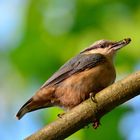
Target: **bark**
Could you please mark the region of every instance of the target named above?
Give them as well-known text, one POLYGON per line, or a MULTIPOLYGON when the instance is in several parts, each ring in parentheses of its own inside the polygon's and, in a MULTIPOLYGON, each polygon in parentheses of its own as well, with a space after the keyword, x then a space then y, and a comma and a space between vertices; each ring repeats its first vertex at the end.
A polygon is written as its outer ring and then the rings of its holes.
POLYGON ((89 99, 85 101, 68 112, 60 118, 50 124, 49 124, 37 132, 33 134, 24 140, 62 140, 69 136, 90 123, 92 123, 94 119, 99 118, 100 118, 107 113, 112 110, 116 107, 134 97, 140 94, 140 71, 139 71, 135 73, 130 75, 122 80, 121 80, 106 88, 100 92, 96 94, 95 98, 97 103, 94 102, 90 99, 89 99))

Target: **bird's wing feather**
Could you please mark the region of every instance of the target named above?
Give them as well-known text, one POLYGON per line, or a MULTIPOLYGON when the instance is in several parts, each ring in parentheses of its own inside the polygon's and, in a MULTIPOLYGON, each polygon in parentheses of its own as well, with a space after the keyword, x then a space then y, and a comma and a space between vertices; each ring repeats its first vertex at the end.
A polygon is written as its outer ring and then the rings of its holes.
POLYGON ((53 84, 54 85, 59 83, 66 79, 72 75, 85 70, 88 69, 92 68, 105 61, 105 57, 101 54, 80 54, 78 55, 74 58, 70 60, 61 67, 60 68, 57 72, 52 75, 53 76, 49 78, 41 88, 45 87, 51 84, 53 84))

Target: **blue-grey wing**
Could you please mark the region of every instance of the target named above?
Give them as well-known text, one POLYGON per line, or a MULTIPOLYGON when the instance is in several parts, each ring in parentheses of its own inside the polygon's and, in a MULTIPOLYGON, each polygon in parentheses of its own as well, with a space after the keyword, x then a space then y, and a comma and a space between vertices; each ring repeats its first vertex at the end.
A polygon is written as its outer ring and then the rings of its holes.
POLYGON ((49 78, 42 87, 42 88, 51 84, 53 84, 54 85, 59 83, 66 79, 72 75, 85 70, 88 69, 92 68, 105 61, 105 57, 101 54, 80 54, 78 55, 67 62, 61 67, 60 68, 59 70, 52 75, 53 76, 49 78))

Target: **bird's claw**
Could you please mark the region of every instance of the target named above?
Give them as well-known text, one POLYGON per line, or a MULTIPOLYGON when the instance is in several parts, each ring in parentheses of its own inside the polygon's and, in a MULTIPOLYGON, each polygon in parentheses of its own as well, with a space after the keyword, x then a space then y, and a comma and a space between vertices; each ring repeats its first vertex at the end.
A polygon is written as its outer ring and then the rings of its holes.
POLYGON ((94 129, 97 129, 101 124, 99 119, 94 119, 93 124, 94 125, 92 125, 94 129))
POLYGON ((91 92, 90 95, 91 100, 95 103, 97 103, 97 101, 95 97, 95 94, 91 92))
POLYGON ((61 117, 66 113, 62 113, 57 115, 59 118, 63 118, 61 117))

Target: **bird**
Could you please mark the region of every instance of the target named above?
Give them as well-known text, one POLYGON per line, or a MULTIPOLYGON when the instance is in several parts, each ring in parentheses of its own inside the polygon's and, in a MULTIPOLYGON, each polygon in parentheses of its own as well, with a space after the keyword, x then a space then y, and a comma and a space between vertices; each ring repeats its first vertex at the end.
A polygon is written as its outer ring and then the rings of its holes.
MULTIPOLYGON (((69 60, 54 73, 41 87, 20 109, 16 115, 17 119, 21 119, 25 114, 39 109, 53 107, 53 106, 57 106, 62 108, 66 110, 70 110, 74 107, 78 105, 82 102, 91 97, 93 97, 94 98, 97 93, 105 88, 110 85, 113 84, 116 78, 116 72, 114 64, 114 59, 115 55, 118 51, 119 50, 130 43, 131 39, 130 38, 126 38, 124 39, 119 41, 101 40, 97 41, 88 47, 81 51, 78 55, 74 57, 69 60)), ((95 124, 95 128, 99 124, 97 120, 95 124)))

